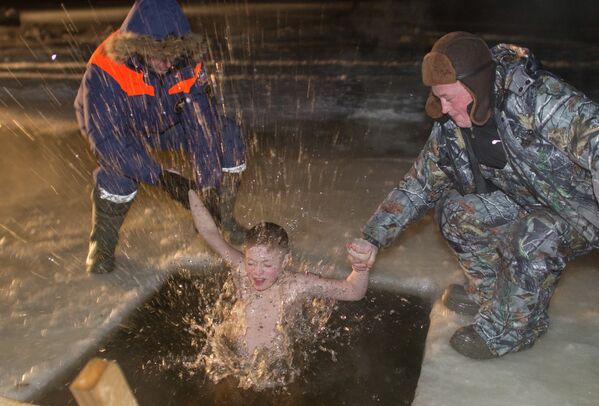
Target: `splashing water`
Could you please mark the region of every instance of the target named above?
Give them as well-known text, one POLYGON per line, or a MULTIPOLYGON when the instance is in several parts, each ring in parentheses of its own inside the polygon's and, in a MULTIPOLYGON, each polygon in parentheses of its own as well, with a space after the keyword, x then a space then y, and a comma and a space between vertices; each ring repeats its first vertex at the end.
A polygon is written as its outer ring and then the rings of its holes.
MULTIPOLYGON (((312 299, 300 302, 280 315, 280 321, 272 345, 257 348, 249 354, 244 341, 246 333, 243 301, 237 300, 235 287, 230 274, 223 269, 212 269, 202 275, 194 271, 183 270, 167 282, 160 295, 140 308, 130 327, 127 326, 125 343, 146 336, 148 330, 154 331, 154 346, 144 339, 151 348, 145 348, 152 357, 143 361, 142 369, 152 374, 174 373, 180 379, 200 382, 207 377, 215 385, 223 381, 242 389, 259 392, 268 389, 283 390, 299 376, 309 366, 311 355, 318 352, 331 353, 334 360, 335 351, 328 349, 327 339, 340 334, 326 325, 334 309, 334 300, 312 299)), ((306 265, 302 264, 299 271, 305 271, 306 265)))
POLYGON ((236 379, 239 388, 260 391, 265 389, 280 388, 292 382, 300 375, 302 363, 308 356, 307 349, 318 342, 326 330, 326 324, 333 308, 333 301, 318 299, 308 300, 282 313, 273 339, 268 347, 261 346, 248 353, 243 341, 246 333, 245 305, 236 299, 233 281, 230 277, 224 284, 222 291, 212 309, 204 317, 200 325, 194 317, 186 317, 185 322, 189 331, 206 338, 204 342, 197 340, 199 353, 195 361, 183 363, 189 373, 202 368, 208 378, 217 383, 228 377, 236 379))

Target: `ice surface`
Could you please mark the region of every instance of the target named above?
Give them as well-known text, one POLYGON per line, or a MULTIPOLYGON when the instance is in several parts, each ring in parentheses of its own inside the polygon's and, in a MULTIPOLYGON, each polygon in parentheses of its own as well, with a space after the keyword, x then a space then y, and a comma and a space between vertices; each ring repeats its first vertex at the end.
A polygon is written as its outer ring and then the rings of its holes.
MULTIPOLYGON (((422 8, 407 9, 395 20, 386 13, 387 2, 363 2, 377 6, 328 21, 324 13, 273 13, 259 21, 235 12, 209 26, 224 51, 225 69, 209 60, 209 68, 222 85, 228 111, 243 118, 251 135, 251 158, 236 212, 245 224, 267 219, 287 226, 299 257, 315 262, 324 259, 337 266, 339 276, 346 272, 344 243, 355 236, 372 211, 405 172, 423 142, 429 125, 421 113, 426 91, 420 84, 417 62, 438 32, 414 32, 404 21, 415 21, 422 8), (234 30, 226 40, 223 34, 228 23, 234 30), (378 19, 374 25, 363 16, 378 19)), ((91 173, 95 164, 78 132, 71 106, 88 48, 111 30, 104 26, 65 37, 63 24, 26 27, 17 35, 0 31, 3 60, 0 64, 0 253, 0 395, 27 400, 67 369, 85 363, 87 354, 134 306, 153 292, 169 272, 184 266, 203 273, 214 261, 194 232, 187 212, 161 195, 152 195, 150 188, 142 188, 122 230, 117 272, 104 276, 89 276, 83 271, 90 220, 91 173), (73 42, 82 55, 73 54, 73 42)), ((568 266, 551 305, 552 328, 531 350, 486 363, 466 360, 448 347, 448 338, 458 326, 469 322, 436 305, 431 314, 431 327, 415 405, 592 405, 599 397, 599 310, 597 255, 591 255, 568 266)), ((380 253, 371 283, 435 299, 445 285, 461 279, 461 271, 436 230, 430 214, 407 231, 393 247, 380 253)), ((566 47, 536 38, 523 38, 543 51, 549 66, 564 67, 564 73, 596 100, 599 93, 597 81, 584 80, 597 72, 597 47, 572 42, 566 47)))
POLYGON ((424 360, 414 405, 472 405, 483 404, 491 406, 516 405, 573 405, 596 405, 599 398, 599 368, 596 363, 599 358, 599 299, 588 287, 595 285, 599 279, 599 271, 596 267, 598 256, 594 254, 570 264, 564 273, 553 298, 550 310, 551 326, 546 335, 539 339, 531 349, 496 360, 488 361, 467 360, 449 347, 448 340, 458 327, 471 323, 471 319, 457 315, 438 303, 433 307, 424 360))

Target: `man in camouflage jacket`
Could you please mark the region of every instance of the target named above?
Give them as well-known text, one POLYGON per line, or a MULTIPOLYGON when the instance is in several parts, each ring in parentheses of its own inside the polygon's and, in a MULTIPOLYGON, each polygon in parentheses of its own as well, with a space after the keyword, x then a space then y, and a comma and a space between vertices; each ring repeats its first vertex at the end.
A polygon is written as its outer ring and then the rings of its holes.
POLYGON ((436 208, 436 216, 443 236, 454 250, 467 278, 466 286, 453 285, 446 289, 443 301, 452 310, 475 314, 473 324, 456 330, 450 342, 453 348, 468 357, 480 359, 494 358, 530 347, 548 328, 547 309, 561 272, 568 261, 597 247, 599 243, 599 206, 593 184, 599 180, 599 105, 560 79, 543 69, 527 49, 501 43, 490 50, 481 38, 464 32, 453 32, 439 39, 424 59, 422 67, 423 82, 432 89, 425 108, 428 115, 436 120, 428 140, 413 166, 377 209, 363 229, 363 239, 354 240, 349 247, 350 255, 362 258, 364 268, 372 266, 378 249, 390 245, 410 223, 420 218, 428 209, 436 208))

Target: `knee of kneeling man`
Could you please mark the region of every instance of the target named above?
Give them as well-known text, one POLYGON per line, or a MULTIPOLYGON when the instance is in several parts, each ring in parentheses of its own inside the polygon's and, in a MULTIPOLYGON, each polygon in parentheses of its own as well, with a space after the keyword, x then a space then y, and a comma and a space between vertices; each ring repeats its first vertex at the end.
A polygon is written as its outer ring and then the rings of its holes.
POLYGON ((461 201, 450 199, 444 199, 437 204, 435 212, 435 219, 443 235, 447 233, 452 234, 463 227, 468 222, 467 220, 468 214, 461 201))

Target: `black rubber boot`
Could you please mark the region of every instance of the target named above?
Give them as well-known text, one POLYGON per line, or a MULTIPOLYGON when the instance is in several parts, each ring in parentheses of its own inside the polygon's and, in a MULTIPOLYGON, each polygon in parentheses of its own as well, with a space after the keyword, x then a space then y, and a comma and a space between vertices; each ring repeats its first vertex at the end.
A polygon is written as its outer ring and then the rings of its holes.
POLYGON ((241 175, 237 173, 223 173, 220 195, 219 209, 221 224, 224 234, 232 244, 239 245, 243 243, 247 232, 247 229, 238 223, 234 216, 234 208, 237 194, 241 181, 241 175))
POLYGON ((115 261, 114 254, 118 241, 119 230, 132 203, 132 201, 124 203, 115 203, 100 198, 99 191, 96 187, 92 193, 92 231, 90 237, 90 241, 89 250, 86 262, 86 269, 88 273, 103 274, 114 271, 115 261))
POLYGON ((473 316, 477 314, 480 306, 472 299, 466 290, 463 285, 453 284, 445 289, 442 296, 442 302, 447 308, 459 314, 473 316))
POLYGON ((458 329, 453 335, 450 340, 450 344, 456 351, 465 356, 473 359, 482 360, 497 358, 498 356, 493 353, 486 344, 485 342, 475 330, 473 326, 469 325, 458 329))

